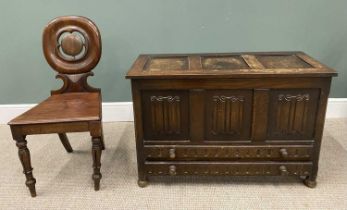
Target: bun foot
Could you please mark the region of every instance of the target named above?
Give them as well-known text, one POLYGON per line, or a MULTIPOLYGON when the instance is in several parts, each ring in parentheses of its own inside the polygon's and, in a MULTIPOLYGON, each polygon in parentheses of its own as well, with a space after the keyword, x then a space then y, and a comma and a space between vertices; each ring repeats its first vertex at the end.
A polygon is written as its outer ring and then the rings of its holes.
POLYGON ((148 181, 144 180, 138 180, 138 186, 142 188, 146 187, 148 185, 148 181))
POLYGON ((311 188, 315 188, 317 184, 317 183, 318 182, 314 181, 307 179, 306 179, 302 182, 308 187, 311 188))

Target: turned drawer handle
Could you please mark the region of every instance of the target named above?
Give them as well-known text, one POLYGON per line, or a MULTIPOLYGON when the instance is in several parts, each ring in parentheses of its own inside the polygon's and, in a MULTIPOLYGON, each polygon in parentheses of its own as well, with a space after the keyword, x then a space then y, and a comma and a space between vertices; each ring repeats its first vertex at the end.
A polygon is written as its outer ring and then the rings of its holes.
POLYGON ((172 160, 173 159, 177 156, 176 155, 175 153, 176 153, 175 149, 170 149, 169 152, 169 156, 172 160))
POLYGON ((175 175, 177 174, 176 170, 176 166, 172 165, 170 166, 169 167, 169 174, 174 176, 175 175))
POLYGON ((289 173, 286 167, 287 166, 280 166, 279 168, 281 175, 288 175, 289 173))
POLYGON ((283 148, 279 150, 281 151, 280 152, 281 156, 285 158, 289 156, 288 155, 287 149, 283 148))

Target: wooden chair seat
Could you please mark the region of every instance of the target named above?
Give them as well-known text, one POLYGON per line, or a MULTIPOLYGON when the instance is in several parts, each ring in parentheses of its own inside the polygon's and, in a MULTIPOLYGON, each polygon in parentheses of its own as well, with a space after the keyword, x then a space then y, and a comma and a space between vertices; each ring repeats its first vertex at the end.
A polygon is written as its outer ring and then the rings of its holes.
POLYGON ((96 93, 70 93, 54 95, 51 96, 36 106, 19 116, 15 118, 8 123, 11 125, 20 125, 30 124, 51 123, 70 122, 85 121, 96 121, 101 119, 101 103, 100 105, 101 98, 100 93, 94 92, 96 93))

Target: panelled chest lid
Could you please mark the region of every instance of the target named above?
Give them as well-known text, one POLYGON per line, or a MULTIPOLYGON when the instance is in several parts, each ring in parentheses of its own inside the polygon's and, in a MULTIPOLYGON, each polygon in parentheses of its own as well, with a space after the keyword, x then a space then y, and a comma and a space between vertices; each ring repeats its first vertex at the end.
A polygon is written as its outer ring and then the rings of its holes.
POLYGON ((336 71, 320 63, 309 56, 302 52, 280 52, 252 53, 229 53, 207 54, 176 54, 172 55, 166 54, 156 54, 140 55, 126 75, 126 78, 137 79, 148 79, 193 78, 245 78, 268 77, 329 77, 338 75, 336 71))

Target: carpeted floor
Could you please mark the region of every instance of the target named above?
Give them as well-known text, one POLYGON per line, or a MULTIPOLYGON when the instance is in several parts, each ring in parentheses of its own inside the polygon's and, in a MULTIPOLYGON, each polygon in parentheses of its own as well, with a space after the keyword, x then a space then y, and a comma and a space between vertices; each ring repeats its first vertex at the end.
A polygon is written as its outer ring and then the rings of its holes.
POLYGON ((12 140, 8 126, 0 125, 0 152, 1 156, 0 185, 0 209, 161 209, 301 209, 347 209, 347 119, 330 119, 326 123, 321 153, 320 167, 317 187, 313 189, 307 188, 297 178, 273 177, 262 178, 258 177, 216 177, 157 178, 151 179, 150 186, 141 189, 137 185, 137 176, 135 146, 133 123, 105 123, 105 141, 107 149, 102 155, 102 173, 101 188, 99 192, 93 191, 93 183, 91 179, 92 165, 90 150, 91 144, 88 133, 69 134, 70 141, 75 151, 71 154, 67 154, 56 135, 28 136, 28 145, 31 152, 34 175, 37 180, 37 198, 31 198, 27 189, 24 184, 25 180, 17 154, 17 148, 12 140))

